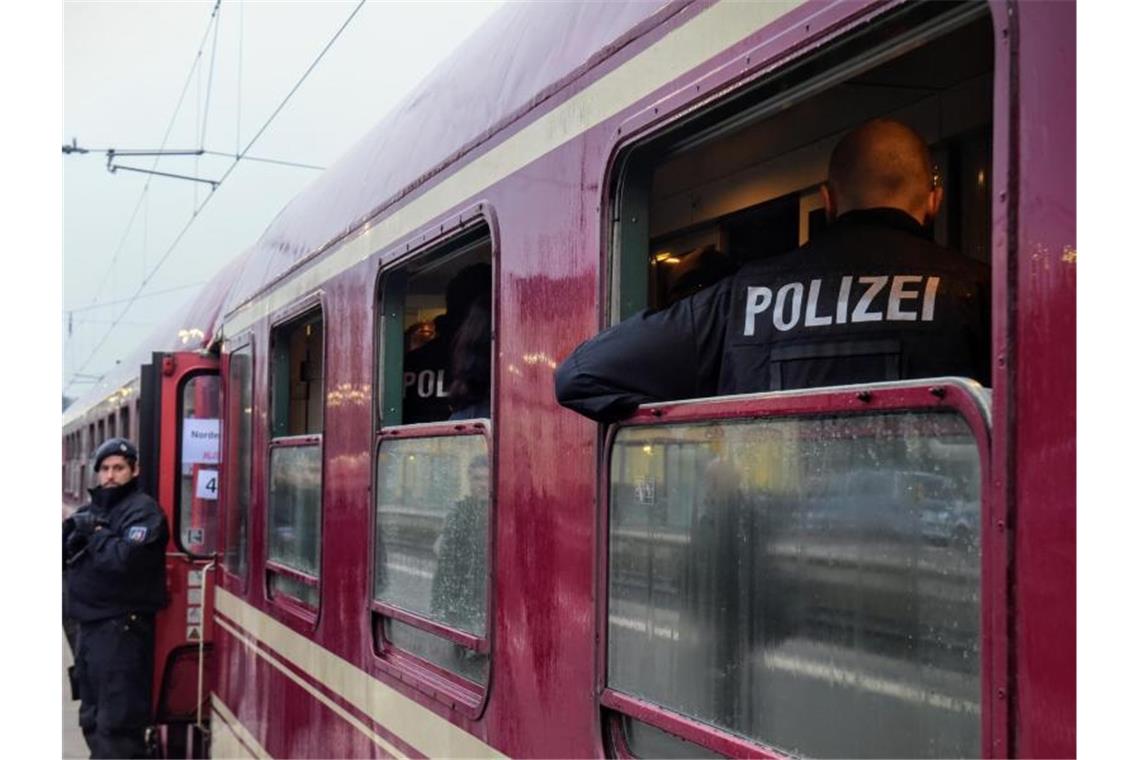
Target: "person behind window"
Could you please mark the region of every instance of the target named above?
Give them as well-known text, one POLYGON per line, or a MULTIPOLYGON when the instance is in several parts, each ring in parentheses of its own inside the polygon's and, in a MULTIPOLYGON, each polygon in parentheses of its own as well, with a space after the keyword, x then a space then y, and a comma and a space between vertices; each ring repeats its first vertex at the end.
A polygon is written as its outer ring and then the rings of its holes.
POLYGON ((128 440, 114 437, 103 442, 93 455, 99 486, 90 490, 91 500, 63 522, 63 555, 66 572, 68 615, 80 624, 74 677, 80 701, 79 723, 93 758, 123 758, 148 757, 144 733, 150 720, 156 612, 166 604, 165 555, 168 532, 166 518, 154 500, 139 488, 138 449, 128 440))
POLYGON ((464 268, 448 283, 445 295, 446 312, 435 319, 435 337, 420 347, 406 354, 404 364, 404 386, 403 423, 429 422, 446 420, 451 412, 447 390, 451 380, 449 367, 455 336, 473 302, 481 293, 489 293, 491 286, 491 265, 484 263, 477 263, 464 268))
POLYGON ((947 375, 966 376, 989 385, 988 275, 984 265, 932 243, 930 230, 943 196, 934 182, 931 157, 923 139, 903 122, 878 118, 853 130, 838 143, 830 158, 827 181, 819 190, 831 224, 823 234, 795 252, 745 264, 737 273, 659 312, 641 312, 579 345, 555 371, 555 392, 559 403, 592 419, 611 422, 629 415, 642 403, 706 396, 947 375))
POLYGON ((491 295, 489 290, 480 294, 471 305, 465 319, 456 334, 453 346, 451 365, 452 380, 448 388, 448 400, 453 410, 449 420, 490 418, 491 346, 491 295))
POLYGON ((487 456, 480 454, 472 458, 467 466, 468 494, 457 501, 446 517, 438 548, 438 563, 432 585, 431 606, 433 614, 446 624, 463 630, 482 634, 485 630, 487 561, 486 557, 487 517, 489 498, 489 464, 487 456))

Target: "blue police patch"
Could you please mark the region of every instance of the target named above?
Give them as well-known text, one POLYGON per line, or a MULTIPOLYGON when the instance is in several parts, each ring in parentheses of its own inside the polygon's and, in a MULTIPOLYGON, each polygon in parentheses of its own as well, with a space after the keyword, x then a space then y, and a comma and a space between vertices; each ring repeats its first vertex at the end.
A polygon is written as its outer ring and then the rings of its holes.
POLYGON ((141 525, 129 527, 127 534, 127 539, 132 542, 139 543, 145 541, 148 533, 147 527, 141 525))

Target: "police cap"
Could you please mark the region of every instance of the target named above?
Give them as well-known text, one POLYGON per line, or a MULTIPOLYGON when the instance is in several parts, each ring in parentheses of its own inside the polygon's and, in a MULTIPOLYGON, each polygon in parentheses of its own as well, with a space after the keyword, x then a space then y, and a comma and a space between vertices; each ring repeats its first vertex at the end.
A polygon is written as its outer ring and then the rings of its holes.
POLYGON ((94 468, 96 472, 105 458, 116 455, 123 456, 133 466, 138 460, 138 450, 128 439, 117 437, 106 440, 96 449, 94 460, 94 468))

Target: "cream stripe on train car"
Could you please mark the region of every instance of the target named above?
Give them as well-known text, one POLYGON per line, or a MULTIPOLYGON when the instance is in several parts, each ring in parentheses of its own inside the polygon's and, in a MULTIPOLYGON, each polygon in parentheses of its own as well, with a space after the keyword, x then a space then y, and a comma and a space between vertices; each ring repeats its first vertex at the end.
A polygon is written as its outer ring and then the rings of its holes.
POLYGON ((236 718, 218 695, 215 693, 210 695, 212 708, 215 714, 221 720, 216 720, 212 728, 211 749, 211 756, 215 758, 256 758, 260 760, 271 760, 271 757, 247 729, 236 718))
POLYGON ((367 725, 324 694, 314 686, 291 671, 272 655, 261 648, 256 640, 233 627, 220 618, 214 618, 217 624, 246 645, 246 651, 252 651, 307 692, 384 751, 386 755, 395 758, 406 758, 405 754, 388 741, 373 731, 367 725))
POLYGON ((283 281, 277 288, 236 309, 225 322, 224 334, 233 336, 322 283, 449 210, 624 109, 802 4, 805 0, 766 0, 762 2, 740 2, 729 0, 712 6, 497 146, 455 171, 440 183, 320 258, 317 262, 283 281))
POLYGON ((373 720, 428 757, 504 757, 499 752, 425 707, 408 698, 352 664, 297 633, 223 589, 217 589, 216 609, 259 642, 266 645, 296 668, 315 680, 373 720))

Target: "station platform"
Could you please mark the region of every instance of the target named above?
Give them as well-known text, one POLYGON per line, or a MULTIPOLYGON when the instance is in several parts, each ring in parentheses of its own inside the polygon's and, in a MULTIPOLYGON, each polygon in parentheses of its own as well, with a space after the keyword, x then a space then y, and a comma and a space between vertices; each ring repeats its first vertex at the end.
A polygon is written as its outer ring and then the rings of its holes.
POLYGON ((77 760, 89 757, 89 752, 78 724, 78 717, 79 701, 71 701, 70 688, 66 669, 72 664, 72 656, 66 640, 61 635, 62 643, 62 692, 63 696, 62 705, 62 757, 66 760, 77 760))

